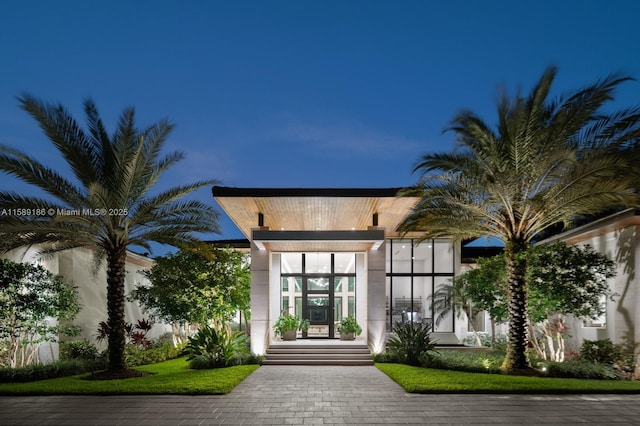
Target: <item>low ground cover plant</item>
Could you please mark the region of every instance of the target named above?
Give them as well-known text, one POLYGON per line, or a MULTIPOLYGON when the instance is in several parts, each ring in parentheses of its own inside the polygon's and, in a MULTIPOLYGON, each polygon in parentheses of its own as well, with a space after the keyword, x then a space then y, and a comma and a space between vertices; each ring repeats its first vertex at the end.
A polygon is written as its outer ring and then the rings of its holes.
POLYGON ((400 364, 392 364, 378 363, 377 367, 404 388, 407 392, 420 393, 549 393, 557 394, 566 393, 580 394, 589 393, 640 393, 640 382, 620 380, 591 380, 564 378, 560 379, 556 378, 529 377, 500 374, 485 374, 417 367, 400 364))
MULTIPOLYGON (((106 369, 108 365, 106 353, 100 352, 98 348, 87 340, 61 342, 59 348, 59 360, 48 364, 38 364, 17 368, 0 368, 0 382, 27 382, 100 371, 106 369)), ((180 354, 181 348, 173 345, 170 338, 162 336, 156 340, 140 345, 128 343, 124 349, 128 366, 138 366, 157 363, 177 358, 180 354)))
POLYGON ((47 364, 39 364, 16 368, 0 368, 0 383, 15 383, 36 381, 74 375, 106 369, 107 365, 106 357, 101 359, 89 360, 77 359, 59 360, 53 363, 47 364))
POLYGON ((85 380, 88 374, 63 377, 45 381, 38 381, 26 383, 0 383, 0 395, 4 395, 97 394, 105 395, 146 394, 224 394, 229 392, 243 380, 259 367, 258 365, 243 365, 224 368, 204 370, 197 370, 189 369, 188 363, 184 357, 159 363, 134 368, 151 374, 142 377, 114 380, 103 380, 93 381, 85 380))
POLYGON ((503 359, 503 356, 491 353, 481 354, 469 352, 446 350, 442 350, 435 352, 430 352, 420 358, 420 365, 424 367, 451 370, 481 373, 501 374, 500 365, 503 359))
POLYGON ((579 360, 567 360, 563 362, 549 362, 543 364, 542 369, 547 377, 558 378, 572 378, 581 379, 604 380, 619 380, 621 376, 611 365, 579 360))
MULTIPOLYGON (((400 363, 427 368, 477 373, 500 374, 504 371, 500 368, 505 354, 497 348, 487 352, 439 349, 431 343, 425 346, 424 331, 416 332, 416 327, 401 323, 395 328, 401 332, 390 339, 387 351, 373 356, 376 363, 400 363)), ((532 363, 539 371, 540 377, 557 378, 568 378, 594 380, 609 380, 630 379, 635 367, 635 350, 626 344, 614 344, 608 339, 594 341, 585 340, 578 354, 566 359, 562 362, 555 362, 536 358, 536 351, 531 351, 530 356, 532 363)))

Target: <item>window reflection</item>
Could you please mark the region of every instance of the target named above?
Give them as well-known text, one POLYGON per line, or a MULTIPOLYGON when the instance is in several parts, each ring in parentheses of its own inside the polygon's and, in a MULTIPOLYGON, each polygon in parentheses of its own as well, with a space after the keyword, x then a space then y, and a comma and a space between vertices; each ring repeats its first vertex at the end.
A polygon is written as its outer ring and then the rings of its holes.
POLYGON ((414 321, 431 323, 434 331, 443 332, 452 332, 454 325, 454 312, 447 314, 437 327, 433 321, 437 313, 432 312, 431 297, 434 291, 434 287, 451 279, 454 274, 454 246, 451 240, 426 240, 419 243, 415 240, 407 239, 393 239, 387 241, 387 251, 386 255, 387 267, 386 294, 387 329, 391 329, 397 321, 414 321))

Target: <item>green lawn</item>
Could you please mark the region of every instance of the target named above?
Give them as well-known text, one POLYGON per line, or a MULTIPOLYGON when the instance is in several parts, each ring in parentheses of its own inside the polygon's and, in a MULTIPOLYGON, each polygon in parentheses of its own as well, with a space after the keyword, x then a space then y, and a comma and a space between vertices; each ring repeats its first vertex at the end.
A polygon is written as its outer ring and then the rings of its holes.
POLYGON ((139 370, 154 374, 149 376, 119 380, 97 381, 81 380, 89 374, 25 383, 0 383, 0 395, 34 395, 57 394, 224 394, 228 393, 243 380, 259 367, 258 365, 244 365, 219 369, 203 370, 190 370, 184 357, 160 363, 136 367, 139 370))
POLYGON ((497 374, 483 374, 415 367, 399 364, 376 363, 377 367, 404 388, 407 392, 416 393, 640 393, 640 382, 613 380, 586 380, 513 376, 497 374))

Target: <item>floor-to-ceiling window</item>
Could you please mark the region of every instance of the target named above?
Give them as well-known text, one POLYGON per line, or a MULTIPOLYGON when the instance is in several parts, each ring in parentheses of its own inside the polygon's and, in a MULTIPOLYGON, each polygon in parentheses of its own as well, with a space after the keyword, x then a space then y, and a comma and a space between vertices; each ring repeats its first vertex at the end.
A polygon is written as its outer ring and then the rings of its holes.
POLYGON ((281 286, 280 290, 281 312, 288 312, 302 318, 310 321, 309 331, 300 337, 334 338, 336 333, 335 326, 343 317, 350 316, 356 317, 356 253, 325 253, 281 253, 281 286))
POLYGON ((440 286, 448 284, 453 277, 455 271, 454 246, 451 240, 435 239, 418 242, 412 239, 391 239, 387 241, 386 260, 386 296, 387 330, 391 330, 396 322, 414 321, 430 323, 434 332, 454 332, 454 315, 453 310, 445 315, 436 323, 437 312, 433 312, 432 303, 432 295, 440 286))

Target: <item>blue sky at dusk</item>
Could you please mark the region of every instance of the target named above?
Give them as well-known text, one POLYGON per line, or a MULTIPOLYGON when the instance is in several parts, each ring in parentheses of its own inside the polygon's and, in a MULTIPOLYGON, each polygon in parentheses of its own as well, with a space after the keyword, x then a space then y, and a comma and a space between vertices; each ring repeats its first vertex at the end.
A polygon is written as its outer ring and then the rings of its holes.
MULTIPOLYGON (((467 107, 494 124, 494 107, 500 87, 527 92, 550 63, 560 68, 555 87, 556 94, 579 88, 617 70, 640 79, 640 32, 637 27, 640 5, 637 1, 462 1, 440 2, 418 1, 58 1, 5 1, 0 8, 0 39, 2 43, 0 97, 0 143, 22 149, 55 168, 64 166, 33 120, 17 106, 16 96, 26 92, 48 102, 63 103, 82 122, 82 101, 93 97, 110 130, 124 107, 135 106, 140 128, 165 117, 177 125, 165 148, 183 151, 186 156, 160 184, 170 186, 205 179, 219 179, 222 185, 240 187, 391 187, 413 185, 412 165, 425 152, 450 151, 455 146, 454 134, 442 132, 456 112, 467 107)), ((640 105, 640 82, 625 83, 614 106, 640 105)), ((222 235, 207 238, 241 238, 239 230, 224 216, 222 235)), ((32 191, 7 175, 0 175, 1 187, 32 191)), ((192 196, 215 205, 209 187, 192 196)))

